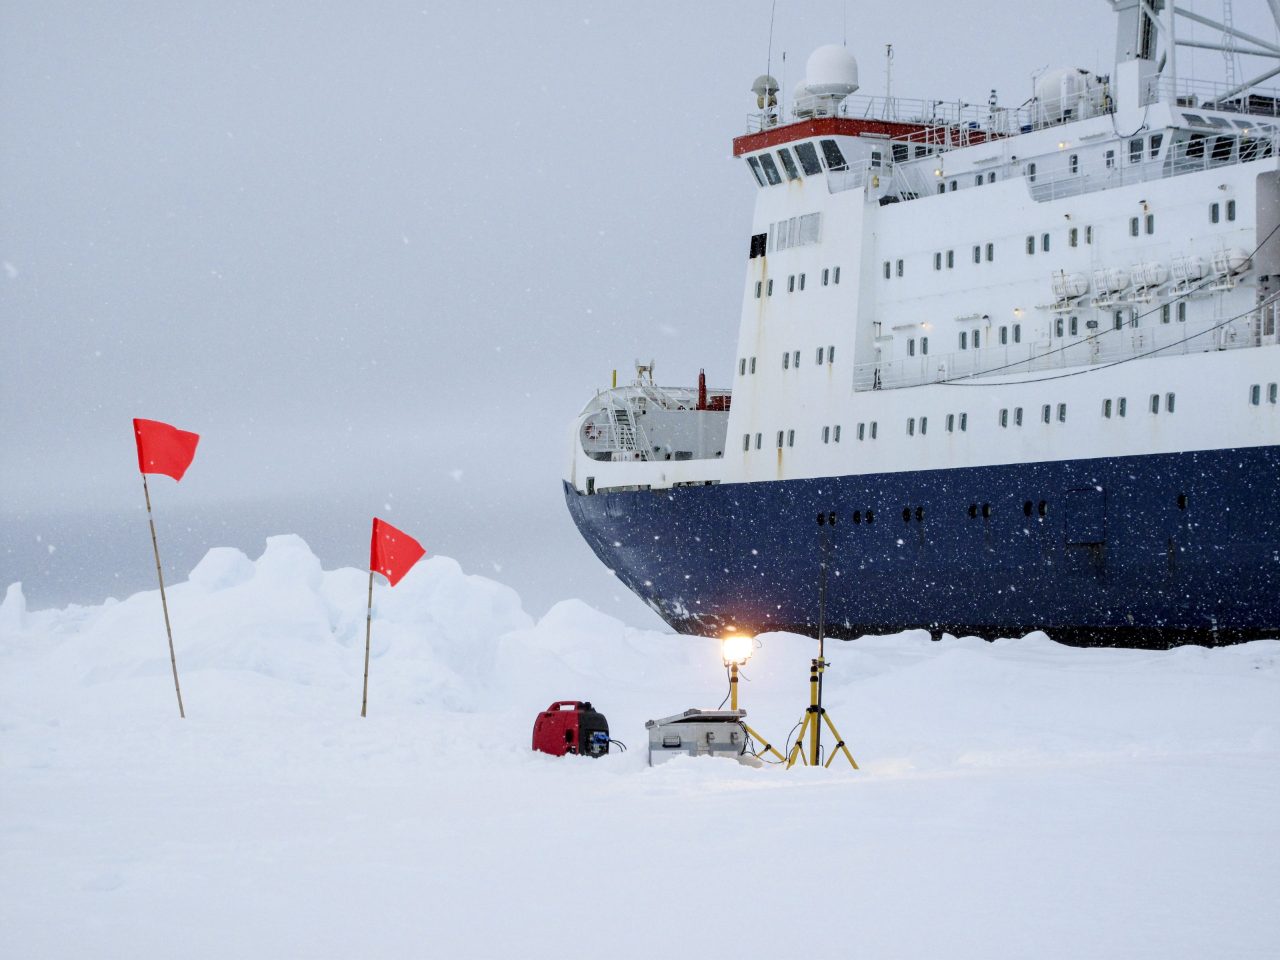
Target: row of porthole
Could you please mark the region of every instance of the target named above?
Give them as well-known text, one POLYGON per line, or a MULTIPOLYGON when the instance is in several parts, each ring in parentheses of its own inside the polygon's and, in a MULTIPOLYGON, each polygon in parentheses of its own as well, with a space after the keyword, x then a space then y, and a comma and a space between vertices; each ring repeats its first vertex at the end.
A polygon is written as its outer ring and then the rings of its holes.
MULTIPOLYGON (((1027 499, 1022 506, 1023 516, 1044 518, 1048 516, 1048 501, 1042 500, 1035 502, 1027 499)), ((992 517, 992 507, 989 502, 969 504, 967 510, 968 518, 975 519, 980 516, 985 519, 992 517)), ((917 522, 923 522, 925 515, 924 506, 903 507, 902 516, 904 523, 910 523, 913 518, 917 522)), ((874 511, 869 509, 864 512, 856 509, 851 516, 852 523, 874 523, 874 511)), ((838 516, 835 511, 817 514, 817 525, 836 526, 838 516)), ((1186 493, 1179 493, 1175 501, 1179 510, 1187 510, 1188 500, 1186 493)))

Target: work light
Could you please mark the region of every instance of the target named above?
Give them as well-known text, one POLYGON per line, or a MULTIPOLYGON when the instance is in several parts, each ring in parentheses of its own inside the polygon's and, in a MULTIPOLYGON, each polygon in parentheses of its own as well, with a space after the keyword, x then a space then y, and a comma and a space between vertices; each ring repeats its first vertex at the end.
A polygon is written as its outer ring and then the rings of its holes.
POLYGON ((753 638, 736 634, 729 634, 722 638, 722 659, 726 666, 733 664, 741 666, 749 660, 753 652, 753 638))

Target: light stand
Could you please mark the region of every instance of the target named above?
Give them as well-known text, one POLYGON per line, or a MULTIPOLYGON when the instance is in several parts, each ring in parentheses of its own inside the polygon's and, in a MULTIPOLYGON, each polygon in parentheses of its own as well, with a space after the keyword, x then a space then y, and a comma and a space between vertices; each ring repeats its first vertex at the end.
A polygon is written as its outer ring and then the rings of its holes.
POLYGON ((828 769, 839 751, 843 752, 853 769, 859 769, 844 740, 822 704, 822 676, 827 664, 825 660, 825 608, 829 541, 825 527, 828 523, 834 527, 837 515, 833 512, 829 514, 819 513, 816 519, 820 529, 821 554, 819 586, 819 615, 818 628, 819 656, 811 660, 810 675, 810 701, 795 742, 789 753, 787 764, 789 769, 798 759, 806 765, 817 766, 821 763, 821 722, 825 722, 837 741, 824 766, 828 769), (809 756, 805 758, 804 743, 806 732, 809 737, 809 756))
MULTIPOLYGON (((738 700, 739 668, 751 657, 753 638, 730 635, 722 639, 722 659, 729 672, 730 680, 730 710, 739 711, 738 700)), ((780 763, 786 759, 768 740, 744 722, 740 721, 746 733, 763 745, 763 751, 773 754, 780 763)))

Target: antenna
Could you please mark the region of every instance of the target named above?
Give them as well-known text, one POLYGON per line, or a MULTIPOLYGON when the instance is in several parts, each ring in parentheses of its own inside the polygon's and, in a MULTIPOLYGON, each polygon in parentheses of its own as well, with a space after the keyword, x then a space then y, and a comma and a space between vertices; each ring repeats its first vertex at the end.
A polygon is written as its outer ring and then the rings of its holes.
POLYGON ((896 115, 896 108, 893 102, 892 91, 892 64, 894 55, 892 43, 887 43, 885 49, 885 69, 886 77, 884 119, 894 119, 896 115))
POLYGON ((773 0, 771 10, 766 67, 765 74, 771 74, 771 56, 775 14, 776 14, 776 0, 773 0))

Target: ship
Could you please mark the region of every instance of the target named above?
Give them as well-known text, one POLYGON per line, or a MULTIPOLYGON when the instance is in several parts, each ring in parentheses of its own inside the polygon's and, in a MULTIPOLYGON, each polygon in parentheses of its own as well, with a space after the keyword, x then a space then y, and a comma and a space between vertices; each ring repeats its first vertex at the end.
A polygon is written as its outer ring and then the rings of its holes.
MULTIPOLYGON (((1115 67, 1106 75, 1072 67, 1044 71, 1027 103, 1003 107, 994 91, 986 104, 859 94, 857 58, 843 45, 820 46, 808 59, 804 79, 786 94, 767 72, 751 86, 755 106, 731 147, 754 198, 731 387, 661 386, 652 362, 637 366, 634 381, 597 390, 573 422, 563 489, 570 515, 598 559, 679 633, 787 631, 846 639, 913 629, 994 639, 1041 631, 1064 643, 1140 647, 1226 643, 1280 635, 1280 94, 1249 82, 1203 81, 1177 74, 1177 50, 1180 19, 1191 14, 1163 0, 1108 0, 1117 19, 1115 67)), ((1220 47, 1280 50, 1225 23, 1220 47)))

